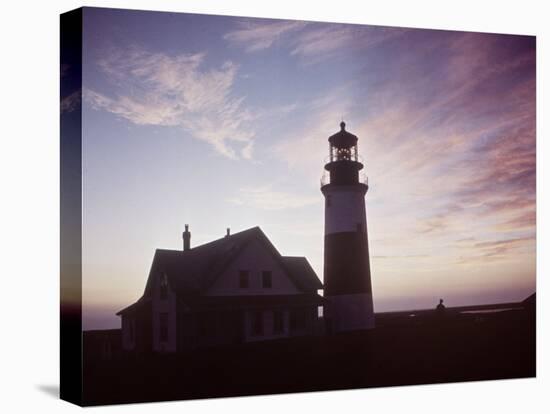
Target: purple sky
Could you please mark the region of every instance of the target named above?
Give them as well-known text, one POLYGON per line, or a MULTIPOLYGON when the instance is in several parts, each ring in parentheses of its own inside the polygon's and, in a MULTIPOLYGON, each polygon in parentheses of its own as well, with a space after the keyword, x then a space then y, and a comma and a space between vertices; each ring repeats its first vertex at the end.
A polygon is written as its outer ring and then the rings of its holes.
MULTIPOLYGON (((227 226, 236 232, 259 224, 282 254, 306 256, 322 279, 323 198, 319 190, 319 179, 328 149, 327 140, 344 116, 350 131, 359 136, 359 150, 365 161, 370 188, 366 196, 375 311, 433 307, 442 296, 448 306, 521 300, 535 290, 535 37, 165 13, 88 9, 84 16, 84 241, 84 329, 119 326, 115 313, 141 296, 155 248, 180 248, 183 223, 190 223, 194 245, 222 237, 227 226)), ((68 100, 62 109, 72 110, 68 100)))

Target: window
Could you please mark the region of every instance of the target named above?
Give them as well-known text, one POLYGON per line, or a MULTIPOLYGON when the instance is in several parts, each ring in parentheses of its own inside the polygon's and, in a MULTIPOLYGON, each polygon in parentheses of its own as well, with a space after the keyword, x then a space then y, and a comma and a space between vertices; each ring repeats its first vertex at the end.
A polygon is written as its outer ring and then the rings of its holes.
POLYGON ((273 313, 273 333, 275 334, 279 334, 284 332, 284 327, 283 312, 280 310, 275 310, 273 313))
POLYGON ((167 342, 168 340, 168 313, 160 313, 159 316, 159 338, 161 342, 167 342))
POLYGON ((159 296, 160 294, 160 299, 164 300, 167 299, 168 295, 168 284, 167 275, 164 273, 163 273, 160 278, 160 291, 159 296))
POLYGON ((262 287, 265 288, 272 288, 272 272, 270 271, 263 271, 262 274, 262 287))
POLYGON ((245 270, 241 270, 239 273, 239 287, 242 288, 248 288, 249 286, 249 271, 245 270))
POLYGON ((324 315, 324 307, 322 306, 318 306, 317 311, 317 315, 322 318, 324 315))
POLYGON ((262 311, 256 311, 252 313, 252 324, 251 329, 252 335, 256 336, 260 336, 263 335, 263 315, 262 311))

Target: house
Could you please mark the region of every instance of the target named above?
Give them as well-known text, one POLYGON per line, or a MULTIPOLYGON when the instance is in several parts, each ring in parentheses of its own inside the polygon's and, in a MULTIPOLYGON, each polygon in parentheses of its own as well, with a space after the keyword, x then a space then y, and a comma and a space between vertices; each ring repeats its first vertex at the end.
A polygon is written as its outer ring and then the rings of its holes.
POLYGON ((124 350, 142 352, 174 352, 206 345, 230 344, 314 334, 318 325, 318 310, 324 299, 316 292, 324 287, 305 257, 287 257, 280 254, 258 226, 232 235, 228 233, 223 238, 192 248, 190 244, 190 233, 186 224, 186 230, 183 234, 184 250, 156 250, 143 295, 138 301, 117 313, 122 319, 122 346, 124 350))

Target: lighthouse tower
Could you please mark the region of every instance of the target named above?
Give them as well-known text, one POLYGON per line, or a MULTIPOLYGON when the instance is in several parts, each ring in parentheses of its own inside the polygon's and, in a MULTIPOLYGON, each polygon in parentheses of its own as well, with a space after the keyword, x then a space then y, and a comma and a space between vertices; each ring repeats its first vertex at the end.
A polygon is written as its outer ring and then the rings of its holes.
POLYGON ((321 190, 325 198, 324 278, 324 294, 328 302, 325 306, 324 315, 329 332, 336 332, 369 329, 374 328, 374 319, 365 202, 365 197, 368 187, 367 179, 359 177, 363 166, 359 159, 357 147, 358 137, 345 130, 345 123, 341 122, 341 131, 329 137, 329 147, 330 153, 325 167, 326 171, 321 181, 321 190))

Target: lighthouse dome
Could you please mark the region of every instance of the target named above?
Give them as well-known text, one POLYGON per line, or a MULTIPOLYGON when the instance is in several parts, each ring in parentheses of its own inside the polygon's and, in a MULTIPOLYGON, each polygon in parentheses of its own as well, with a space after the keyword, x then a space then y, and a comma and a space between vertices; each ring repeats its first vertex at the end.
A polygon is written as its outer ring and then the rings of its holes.
POLYGON ((345 128, 346 124, 342 121, 340 124, 341 130, 335 134, 329 137, 329 141, 332 146, 343 149, 346 148, 350 148, 356 145, 358 140, 357 136, 346 131, 345 128))

